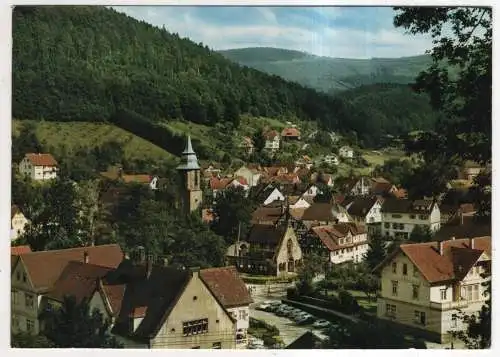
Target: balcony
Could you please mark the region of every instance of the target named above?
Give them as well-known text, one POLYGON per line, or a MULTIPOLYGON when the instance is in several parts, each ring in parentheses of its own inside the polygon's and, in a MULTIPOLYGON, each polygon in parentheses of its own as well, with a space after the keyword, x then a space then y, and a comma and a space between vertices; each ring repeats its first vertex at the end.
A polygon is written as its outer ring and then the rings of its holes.
POLYGON ((467 300, 458 300, 460 301, 444 302, 443 303, 437 302, 431 302, 430 305, 431 308, 443 311, 453 309, 457 309, 464 308, 468 306, 470 302, 467 300))

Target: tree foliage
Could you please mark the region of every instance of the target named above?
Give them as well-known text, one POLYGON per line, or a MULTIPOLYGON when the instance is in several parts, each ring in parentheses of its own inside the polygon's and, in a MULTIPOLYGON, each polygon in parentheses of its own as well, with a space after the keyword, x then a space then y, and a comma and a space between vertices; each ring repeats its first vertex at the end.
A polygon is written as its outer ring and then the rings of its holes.
POLYGON ((364 261, 370 271, 372 270, 385 259, 386 255, 385 242, 382 237, 380 233, 375 233, 370 236, 368 251, 364 255, 364 261))
POLYGON ((62 306, 52 311, 45 312, 43 318, 45 328, 42 333, 53 343, 55 348, 123 348, 123 346, 117 342, 115 338, 109 334, 110 322, 103 317, 102 313, 97 310, 90 311, 89 305, 85 302, 78 304, 73 297, 65 297, 62 306))
POLYGON ((429 226, 423 225, 416 225, 415 227, 410 234, 409 239, 411 242, 418 243, 424 243, 432 241, 432 240, 434 236, 433 232, 430 230, 429 226))

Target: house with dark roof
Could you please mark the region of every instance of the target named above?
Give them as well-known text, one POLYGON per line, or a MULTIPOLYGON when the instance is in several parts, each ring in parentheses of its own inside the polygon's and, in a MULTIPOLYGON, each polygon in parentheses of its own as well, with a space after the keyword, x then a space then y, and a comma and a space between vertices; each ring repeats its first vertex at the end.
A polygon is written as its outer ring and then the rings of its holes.
POLYGON ((15 205, 11 205, 11 226, 10 237, 11 241, 15 241, 17 239, 23 234, 26 227, 29 223, 29 221, 21 211, 19 207, 15 205))
POLYGON ((436 233, 434 239, 437 240, 448 240, 453 238, 458 239, 474 236, 491 236, 492 232, 491 226, 491 222, 483 222, 482 220, 475 216, 476 211, 468 212, 463 212, 459 210, 452 216, 448 222, 441 226, 439 230, 436 233))
POLYGON ((107 268, 116 268, 123 259, 123 253, 119 245, 115 244, 57 250, 30 252, 17 255, 11 255, 11 298, 12 330, 36 334, 40 331, 39 320, 39 315, 43 310, 42 301, 44 296, 51 292, 68 263, 72 261, 89 262, 93 264, 107 268))
POLYGON ((381 208, 382 218, 382 235, 385 237, 408 239, 411 233, 416 226, 427 226, 432 232, 436 232, 440 229, 441 223, 440 210, 436 201, 430 200, 415 200, 391 198, 386 198, 383 203, 381 208))
POLYGON ((335 224, 341 222, 347 222, 352 221, 346 209, 339 204, 335 203, 327 203, 313 202, 310 206, 304 210, 300 218, 301 221, 309 227, 320 225, 335 224))
POLYGON ((315 253, 325 258, 326 261, 333 264, 339 264, 347 262, 359 263, 363 260, 364 255, 368 250, 368 242, 367 233, 364 226, 352 222, 347 223, 341 223, 329 225, 324 225, 312 227, 308 233, 299 242, 304 253, 315 253))
POLYGON ((288 218, 280 220, 275 224, 254 224, 251 228, 247 238, 243 241, 232 251, 228 251, 227 259, 229 263, 236 266, 238 270, 253 274, 265 275, 286 276, 290 274, 296 274, 298 268, 302 263, 302 253, 298 239, 291 222, 289 215, 288 218))
POLYGON ((354 197, 350 200, 346 200, 344 205, 349 215, 355 223, 362 224, 366 226, 369 234, 373 234, 376 232, 381 232, 382 218, 381 212, 382 200, 375 196, 370 197, 354 197))
POLYGON ((384 178, 382 177, 373 177, 372 176, 371 181, 370 193, 373 195, 384 197, 395 196, 393 195, 398 194, 398 188, 393 184, 384 178))
POLYGON ((381 288, 377 302, 377 318, 392 321, 397 325, 403 325, 412 329, 415 333, 439 343, 449 343, 451 332, 463 330, 467 327, 462 320, 455 315, 461 311, 469 315, 480 311, 487 298, 484 283, 490 280, 491 272, 491 237, 487 236, 412 244, 403 244, 374 269, 381 275, 381 288))
POLYGON ((42 180, 49 180, 57 178, 58 167, 58 163, 51 154, 47 153, 27 153, 24 157, 19 164, 19 171, 22 175, 29 176, 33 180, 39 181, 42 180))
POLYGON ((244 348, 247 340, 245 322, 249 320, 248 307, 252 300, 246 287, 233 267, 215 268, 200 270, 195 268, 184 270, 149 263, 137 265, 126 259, 119 267, 107 275, 107 279, 110 283, 123 284, 125 287, 118 314, 112 332, 126 347, 135 348, 200 349, 225 349, 244 348))
POLYGON ((125 174, 121 166, 111 166, 105 171, 100 173, 101 178, 105 180, 114 181, 120 182, 126 184, 133 184, 146 185, 150 187, 150 189, 155 190, 159 189, 160 186, 165 183, 165 180, 161 180, 159 177, 147 174, 125 174))

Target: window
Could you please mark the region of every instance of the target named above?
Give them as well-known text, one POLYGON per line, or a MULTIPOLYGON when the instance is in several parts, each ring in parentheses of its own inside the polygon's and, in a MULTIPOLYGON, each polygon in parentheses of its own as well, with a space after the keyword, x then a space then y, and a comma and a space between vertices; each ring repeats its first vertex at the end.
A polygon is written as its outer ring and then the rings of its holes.
POLYGON ((393 296, 397 296, 398 294, 398 281, 392 281, 392 294, 393 296))
POLYGON ((411 216, 410 214, 410 219, 415 219, 416 216, 412 214, 411 216))
POLYGON ((34 332, 34 321, 29 319, 26 319, 26 329, 28 333, 34 332))
POLYGON ((416 266, 413 266, 413 277, 418 277, 418 270, 416 266))
POLYGON ((427 220, 428 219, 428 215, 420 215, 419 218, 421 220, 427 220))
POLYGON ((11 303, 15 305, 19 304, 18 303, 18 298, 17 300, 18 295, 17 291, 11 291, 11 303))
POLYGON ((183 322, 183 335, 186 336, 194 335, 203 334, 208 332, 208 319, 206 318, 204 319, 196 320, 185 322, 183 322))
POLYGON ((390 223, 386 223, 388 222, 384 223, 384 227, 387 228, 391 227, 390 226, 390 223))
POLYGON ((392 218, 402 218, 402 215, 398 214, 392 214, 392 218))
POLYGON ((479 286, 480 285, 477 284, 473 285, 473 300, 479 300, 479 286))
POLYGON ((415 285, 415 283, 412 287, 412 298, 416 300, 420 299, 419 298, 419 285, 415 285))
POLYGON ((20 272, 17 272, 16 275, 17 280, 20 281, 21 280, 21 276, 20 272))
POLYGON ((416 324, 425 325, 426 323, 426 317, 425 312, 423 312, 415 310, 414 313, 414 320, 416 324))
POLYGON ((447 289, 441 289, 440 292, 441 300, 446 300, 447 298, 447 289))
POLYGON ((404 275, 406 276, 408 272, 407 265, 405 262, 403 265, 403 270, 402 268, 403 275, 404 275))
POLYGON ((245 310, 240 310, 239 313, 239 319, 242 320, 246 320, 248 316, 248 312, 245 310))
POLYGON ((395 275, 397 272, 397 264, 398 263, 394 262, 392 264, 392 271, 395 275))
POLYGON ((397 229, 398 228, 398 224, 397 223, 393 223, 392 226, 393 229, 397 229))
POLYGON ((396 317, 396 306, 391 304, 386 304, 386 316, 394 318, 396 317))
POLYGON ((26 283, 27 282, 27 278, 26 273, 23 273, 23 282, 26 283))
POLYGON ((34 299, 33 295, 26 293, 25 294, 25 307, 33 309, 34 307, 34 299))
POLYGON ((221 349, 221 342, 214 342, 212 346, 213 349, 221 349))

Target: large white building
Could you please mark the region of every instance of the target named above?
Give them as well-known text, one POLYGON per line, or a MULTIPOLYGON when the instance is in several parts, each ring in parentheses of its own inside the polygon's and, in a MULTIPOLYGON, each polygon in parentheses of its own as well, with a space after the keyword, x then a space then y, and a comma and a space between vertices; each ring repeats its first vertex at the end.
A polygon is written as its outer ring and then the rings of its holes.
POLYGON ((29 176, 33 180, 44 180, 55 179, 57 176, 58 166, 57 162, 51 154, 33 153, 27 153, 22 160, 19 165, 19 171, 22 175, 29 176))
POLYGON ((426 226, 433 232, 439 231, 441 222, 440 211, 437 203, 431 200, 417 200, 413 201, 406 199, 387 198, 384 202, 381 209, 382 217, 382 236, 386 237, 408 239, 411 233, 416 226, 426 226))
POLYGON ((381 289, 377 303, 377 316, 382 319, 391 320, 397 323, 415 328, 414 332, 421 333, 437 342, 446 343, 450 341, 451 332, 465 329, 463 322, 457 315, 461 311, 469 315, 480 311, 486 300, 484 282, 490 279, 491 257, 491 236, 466 239, 456 239, 438 242, 411 244, 402 244, 393 254, 389 256, 375 269, 381 273, 381 289))

